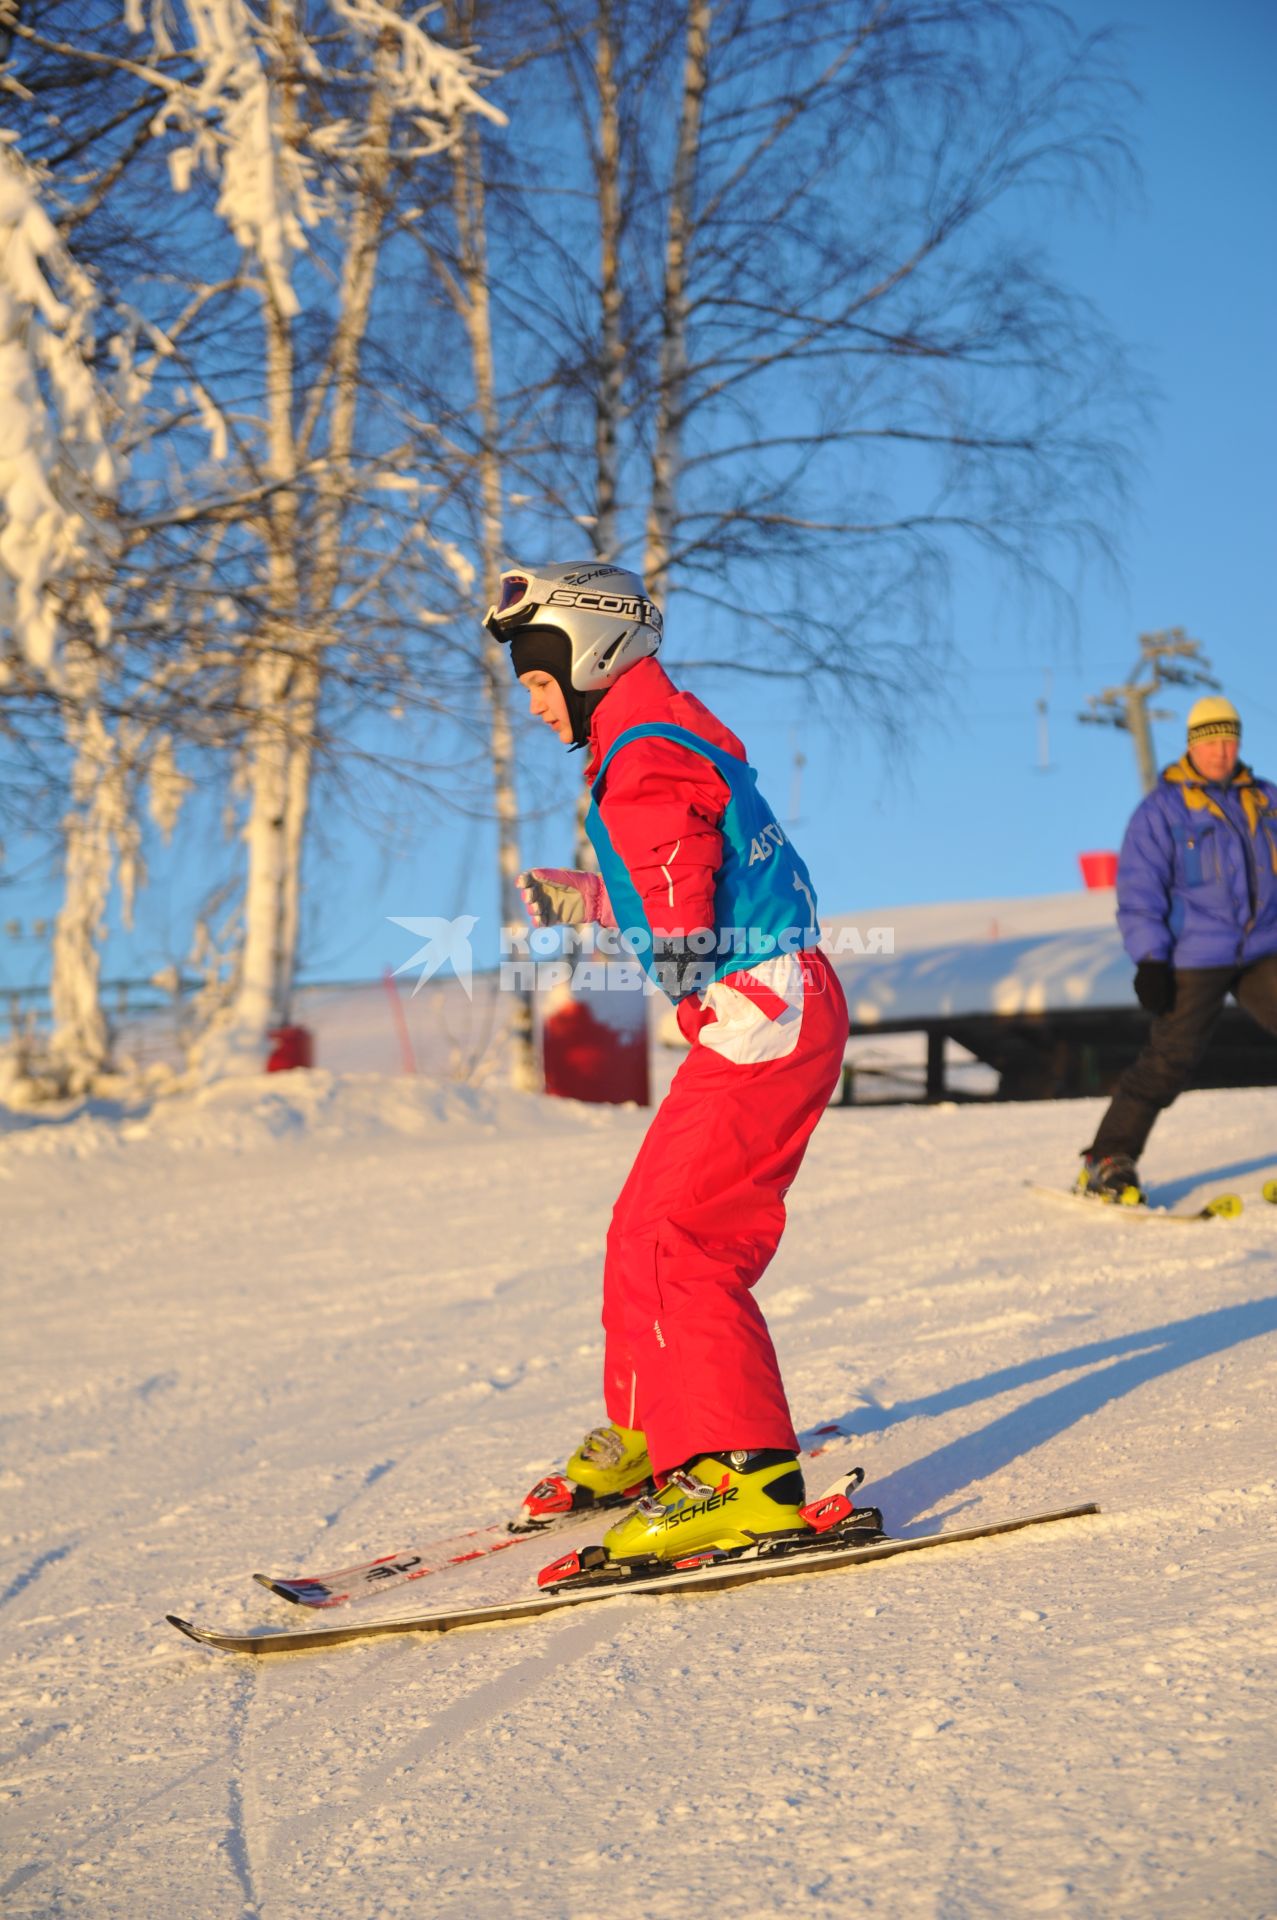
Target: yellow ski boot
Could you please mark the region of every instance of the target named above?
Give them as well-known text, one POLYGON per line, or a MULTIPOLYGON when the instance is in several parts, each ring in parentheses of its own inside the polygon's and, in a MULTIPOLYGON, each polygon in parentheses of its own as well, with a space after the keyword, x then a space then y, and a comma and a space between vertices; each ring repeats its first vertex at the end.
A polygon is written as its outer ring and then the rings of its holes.
POLYGON ((644 1433, 611 1423, 591 1430, 569 1460, 562 1474, 550 1475, 531 1490, 515 1519, 508 1524, 511 1533, 542 1530, 567 1514, 603 1506, 627 1504, 652 1486, 652 1469, 644 1433))
POLYGON ((567 1478, 589 1489, 600 1499, 616 1496, 623 1497, 652 1478, 652 1469, 644 1433, 610 1423, 592 1430, 569 1460, 564 1471, 567 1478))
POLYGON ((772 1450, 740 1450, 702 1456, 670 1475, 657 1493, 639 1500, 629 1514, 605 1533, 602 1545, 610 1561, 649 1558, 672 1562, 711 1549, 730 1552, 748 1547, 759 1537, 803 1530, 806 1524, 800 1511, 805 1497, 803 1475, 794 1454, 772 1450))

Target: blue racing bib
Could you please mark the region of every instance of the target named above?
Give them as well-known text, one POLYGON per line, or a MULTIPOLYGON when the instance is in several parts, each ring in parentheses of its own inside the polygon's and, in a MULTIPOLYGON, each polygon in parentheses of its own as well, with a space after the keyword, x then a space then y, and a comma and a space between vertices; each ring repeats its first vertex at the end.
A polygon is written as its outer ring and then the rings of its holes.
POLYGON ((709 760, 727 783, 731 797, 719 827, 725 848, 715 887, 715 949, 705 955, 699 985, 781 953, 815 947, 819 939, 816 901, 807 868, 787 839, 758 788, 755 768, 686 728, 655 722, 637 725, 622 733, 610 748, 591 787, 591 803, 585 823, 625 944, 654 979, 653 930, 638 892, 605 827, 598 804, 608 767, 617 752, 634 740, 652 737, 670 739, 709 760))

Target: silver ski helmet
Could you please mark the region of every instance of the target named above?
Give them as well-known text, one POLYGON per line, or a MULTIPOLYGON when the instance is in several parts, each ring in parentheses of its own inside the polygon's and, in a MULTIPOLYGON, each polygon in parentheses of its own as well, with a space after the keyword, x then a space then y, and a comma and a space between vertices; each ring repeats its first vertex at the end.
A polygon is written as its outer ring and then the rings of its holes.
POLYGON ((632 665, 658 651, 662 636, 662 618, 637 574, 606 562, 550 563, 540 568, 513 567, 502 572, 497 602, 489 609, 484 625, 500 641, 511 644, 516 675, 520 672, 515 638, 533 631, 553 630, 566 638, 569 687, 580 694, 603 693, 632 665))

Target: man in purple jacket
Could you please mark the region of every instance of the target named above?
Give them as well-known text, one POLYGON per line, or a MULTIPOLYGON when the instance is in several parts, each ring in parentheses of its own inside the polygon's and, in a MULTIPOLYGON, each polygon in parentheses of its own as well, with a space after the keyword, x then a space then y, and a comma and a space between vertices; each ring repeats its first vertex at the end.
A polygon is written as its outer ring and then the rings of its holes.
POLYGON ((1228 700, 1210 696, 1196 702, 1188 717, 1188 752, 1163 773, 1130 820, 1120 855, 1117 889, 1119 928, 1135 969, 1135 995, 1153 1018, 1148 1044, 1120 1081, 1078 1176, 1080 1189, 1133 1205, 1142 1200, 1137 1162, 1159 1112, 1175 1100, 1202 1057, 1228 992, 1267 1030, 1277 1035, 1277 786, 1257 779, 1239 759, 1241 720, 1228 700))

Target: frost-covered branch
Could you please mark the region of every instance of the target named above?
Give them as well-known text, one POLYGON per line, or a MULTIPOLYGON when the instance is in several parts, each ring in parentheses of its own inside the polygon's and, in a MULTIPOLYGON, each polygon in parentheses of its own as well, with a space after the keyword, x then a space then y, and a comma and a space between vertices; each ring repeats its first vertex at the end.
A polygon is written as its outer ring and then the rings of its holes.
POLYGON ((7 673, 5 653, 22 655, 41 675, 58 678, 57 648, 63 608, 74 581, 80 583, 81 611, 103 640, 108 618, 101 591, 86 578, 102 551, 101 503, 113 493, 117 470, 107 443, 103 397, 93 373, 93 295, 90 280, 71 258, 39 200, 37 180, 10 139, 0 145, 0 413, 5 425, 0 441, 0 682, 7 673))

